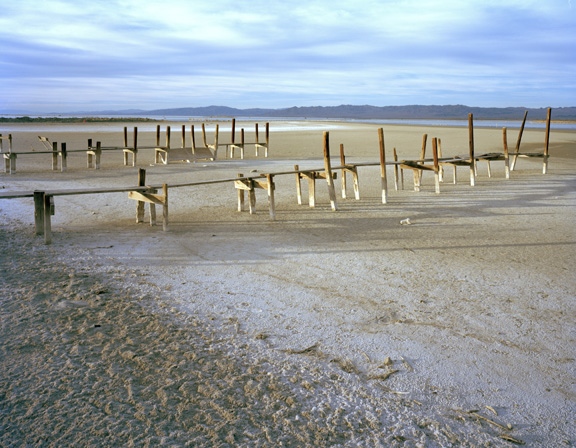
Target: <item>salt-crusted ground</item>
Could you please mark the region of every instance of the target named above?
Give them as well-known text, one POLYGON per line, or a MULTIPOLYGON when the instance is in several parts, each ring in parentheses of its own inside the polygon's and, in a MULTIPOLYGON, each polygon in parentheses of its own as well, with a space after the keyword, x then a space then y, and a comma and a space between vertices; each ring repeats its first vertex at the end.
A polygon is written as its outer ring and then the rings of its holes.
MULTIPOLYGON (((423 192, 415 193, 407 176, 405 191, 390 191, 388 204, 381 205, 378 167, 360 169, 361 201, 339 199, 340 211, 330 211, 324 184, 318 183, 318 207, 296 206, 292 176, 277 177, 277 221, 269 222, 264 191, 258 192, 258 214, 237 213, 232 185, 170 191, 170 231, 133 222, 134 204, 123 195, 56 198, 53 245, 45 246, 33 233, 31 203, 13 200, 0 201, 0 351, 0 446, 126 445, 215 446, 515 446, 573 446, 576 442, 575 280, 573 271, 576 243, 574 133, 551 136, 560 157, 551 159, 549 175, 541 175, 539 162, 521 161, 511 180, 504 180, 500 161, 494 167, 494 178, 488 179, 481 165, 476 188, 467 185, 464 171, 459 185, 443 184, 440 196, 433 193, 432 178, 425 179, 423 192)), ((151 182, 232 177, 238 172, 282 170, 301 160, 293 147, 298 135, 279 133, 275 141, 281 158, 147 167, 145 155, 139 156, 151 182)), ((18 175, 2 175, 2 186, 14 190, 64 186, 131 185, 135 180, 135 169, 106 165, 101 171, 90 171, 70 159, 67 173, 49 173, 37 164, 28 171, 23 158, 18 175)), ((322 166, 310 153, 321 154, 321 138, 312 133, 301 136, 304 163, 322 166)), ((387 142, 400 150, 413 133, 401 127, 386 131, 387 142)), ((349 134, 367 130, 355 128, 331 133, 334 140, 358 141, 349 134)), ((373 145, 371 130, 365 145, 373 145)))

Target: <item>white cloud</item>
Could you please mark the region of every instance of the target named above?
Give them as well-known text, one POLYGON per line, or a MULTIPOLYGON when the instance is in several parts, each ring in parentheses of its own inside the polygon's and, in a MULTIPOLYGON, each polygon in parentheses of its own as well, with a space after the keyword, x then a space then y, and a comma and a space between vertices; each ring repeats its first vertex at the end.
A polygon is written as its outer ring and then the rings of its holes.
POLYGON ((13 109, 57 107, 100 108, 106 103, 145 108, 214 104, 242 107, 279 107, 308 104, 371 103, 377 105, 427 102, 479 105, 514 105, 519 98, 529 98, 533 105, 573 105, 576 62, 572 44, 576 41, 576 11, 563 1, 501 0, 444 1, 426 0, 351 1, 346 0, 294 2, 257 0, 250 2, 215 0, 209 2, 121 0, 98 2, 79 0, 23 0, 5 5, 0 20, 0 109, 13 109))

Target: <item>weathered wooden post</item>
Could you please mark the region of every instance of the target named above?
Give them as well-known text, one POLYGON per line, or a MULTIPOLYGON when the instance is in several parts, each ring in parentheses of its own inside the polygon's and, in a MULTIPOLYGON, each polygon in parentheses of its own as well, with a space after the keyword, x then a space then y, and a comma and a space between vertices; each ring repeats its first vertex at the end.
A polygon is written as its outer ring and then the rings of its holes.
POLYGON ((123 152, 124 167, 128 165, 128 150, 127 152, 128 144, 128 138, 127 129, 126 125, 123 129, 123 147, 126 148, 123 152))
POLYGON ((43 196, 43 202, 44 234, 44 241, 47 245, 52 243, 51 221, 52 207, 53 197, 45 194, 43 196))
POLYGON ((35 235, 42 235, 44 232, 44 192, 36 190, 33 192, 34 196, 34 205, 35 227, 35 235))
MULTIPOLYGON (((136 218, 136 223, 140 223, 144 221, 145 204, 145 202, 141 201, 137 201, 136 218)), ((146 170, 144 169, 139 169, 138 174, 138 186, 141 187, 145 186, 146 180, 146 170)))
POLYGON ((435 190, 436 194, 440 194, 440 184, 439 171, 438 148, 438 144, 437 146, 438 141, 437 138, 433 138, 432 141, 433 164, 434 173, 435 177, 435 190))
MULTIPOLYGON (((238 204, 237 211, 241 213, 244 209, 245 199, 244 188, 241 188, 240 184, 236 183, 237 194, 238 200, 238 204)), ((237 173, 237 178, 241 178, 243 177, 243 173, 237 173)))
POLYGON ((382 199, 382 203, 385 204, 387 203, 387 197, 388 191, 386 169, 386 165, 385 148, 383 128, 379 128, 378 131, 379 141, 380 159, 381 177, 382 199))
POLYGON ((546 123, 545 140, 545 144, 543 156, 543 169, 542 173, 547 174, 548 161, 549 155, 549 138, 550 134, 551 116, 551 108, 548 108, 547 113, 546 123))
POLYGON ((502 130, 503 134, 503 142, 504 156, 505 170, 505 174, 506 180, 510 178, 509 154, 509 152, 507 140, 507 128, 503 126, 502 130))
POLYGON ((328 188, 329 198, 330 196, 331 207, 334 211, 338 210, 332 173, 330 157, 329 136, 329 132, 324 130, 324 159, 325 171, 328 188))
POLYGON ((398 191, 399 189, 399 172, 397 151, 395 147, 393 149, 394 170, 394 176, 395 190, 398 191))
POLYGON ((469 112, 468 119, 469 141, 469 147, 470 169, 470 185, 475 186, 476 165, 475 161, 474 150, 474 137, 473 118, 473 114, 469 112))
POLYGON ((341 170, 341 195, 343 199, 346 199, 347 195, 347 175, 345 166, 346 160, 345 162, 344 144, 340 143, 340 164, 343 168, 341 170))
POLYGON ((270 218, 271 220, 275 220, 275 199, 274 195, 275 185, 273 179, 273 175, 271 174, 266 174, 267 186, 268 199, 269 203, 269 208, 270 218))
POLYGON ((66 143, 61 143, 61 171, 63 172, 67 170, 67 152, 66 143))
POLYGON ((296 164, 294 166, 296 183, 296 187, 297 201, 298 205, 302 205, 302 200, 301 179, 301 174, 299 171, 299 166, 300 165, 296 164))
MULTIPOLYGON (((168 209, 168 186, 165 182, 162 187, 163 193, 163 217, 163 231, 167 231, 168 229, 169 218, 168 209)), ((151 202, 150 207, 154 206, 153 202, 152 204, 151 202)))
POLYGON ((58 150, 57 148, 58 144, 57 142, 53 142, 52 145, 52 170, 55 171, 58 169, 58 150))
POLYGON ((515 154, 512 161, 510 169, 512 171, 514 170, 516 162, 518 157, 518 153, 520 148, 521 141, 525 125, 528 113, 528 111, 525 111, 522 123, 519 131, 515 148, 515 154))

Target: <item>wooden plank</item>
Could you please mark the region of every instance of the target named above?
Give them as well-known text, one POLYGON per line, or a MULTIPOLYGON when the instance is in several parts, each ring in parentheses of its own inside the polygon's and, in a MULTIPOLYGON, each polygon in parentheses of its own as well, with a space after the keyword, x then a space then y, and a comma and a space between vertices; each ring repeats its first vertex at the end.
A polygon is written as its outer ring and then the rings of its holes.
POLYGON ((165 205, 165 198, 163 195, 154 193, 146 193, 135 191, 130 191, 128 194, 129 199, 131 199, 143 202, 159 205, 165 205))

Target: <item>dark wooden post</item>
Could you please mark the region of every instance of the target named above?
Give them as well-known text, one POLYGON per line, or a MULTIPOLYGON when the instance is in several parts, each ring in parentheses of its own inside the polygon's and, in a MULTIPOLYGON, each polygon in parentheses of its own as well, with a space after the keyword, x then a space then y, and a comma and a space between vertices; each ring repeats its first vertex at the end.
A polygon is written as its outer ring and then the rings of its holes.
POLYGON ((42 235, 44 232, 44 192, 35 190, 34 193, 34 207, 35 213, 34 211, 35 221, 35 235, 42 235))
POLYGON ((53 142, 52 145, 52 170, 54 170, 54 171, 58 169, 58 153, 57 146, 58 146, 57 142, 53 142))
POLYGON ((387 184, 386 165, 385 148, 383 128, 379 128, 378 131, 379 141, 380 159, 381 177, 382 199, 382 203, 385 204, 387 203, 387 197, 388 189, 387 184))
POLYGON ((67 170, 67 152, 66 143, 61 143, 61 171, 63 172, 67 170))
MULTIPOLYGON (((136 223, 140 223, 144 221, 145 202, 141 201, 137 201, 136 218, 136 223)), ((138 174, 138 186, 141 186, 139 187, 145 186, 146 182, 146 170, 144 169, 139 169, 138 174)))
POLYGON ((336 211, 338 209, 337 205, 333 179, 331 165, 330 157, 329 138, 329 132, 324 130, 324 159, 325 171, 329 194, 331 205, 332 210, 336 211))
POLYGON ((52 242, 51 221, 52 197, 48 195, 44 194, 43 197, 43 202, 44 234, 44 240, 45 244, 51 244, 52 242))
POLYGON ((347 195, 347 175, 345 165, 346 164, 345 157, 344 148, 344 144, 340 143, 340 163, 343 168, 341 170, 341 195, 343 199, 346 199, 347 195))
POLYGON ((438 148, 438 142, 437 138, 433 138, 432 141, 433 164, 433 165, 435 177, 435 191, 438 195, 440 192, 440 184, 439 171, 438 148))
POLYGON ((504 126, 502 130, 503 134, 503 144, 504 156, 505 170, 505 174, 506 180, 510 178, 509 154, 509 152, 507 138, 507 128, 505 127, 504 126))
POLYGON ((528 113, 528 111, 525 111, 525 112, 521 126, 519 132, 515 148, 515 153, 516 153, 513 158, 510 168, 512 172, 514 170, 518 155, 517 155, 519 151, 522 137, 528 113))
POLYGON ((473 114, 469 113, 468 119, 469 141, 469 147, 470 169, 470 185, 473 186, 475 185, 476 165, 475 161, 474 148, 474 137, 473 118, 473 114))
POLYGON ((543 158, 543 174, 546 174, 547 172, 549 153, 549 138, 550 134, 551 116, 551 108, 548 108, 547 113, 546 123, 545 140, 545 144, 543 158))

